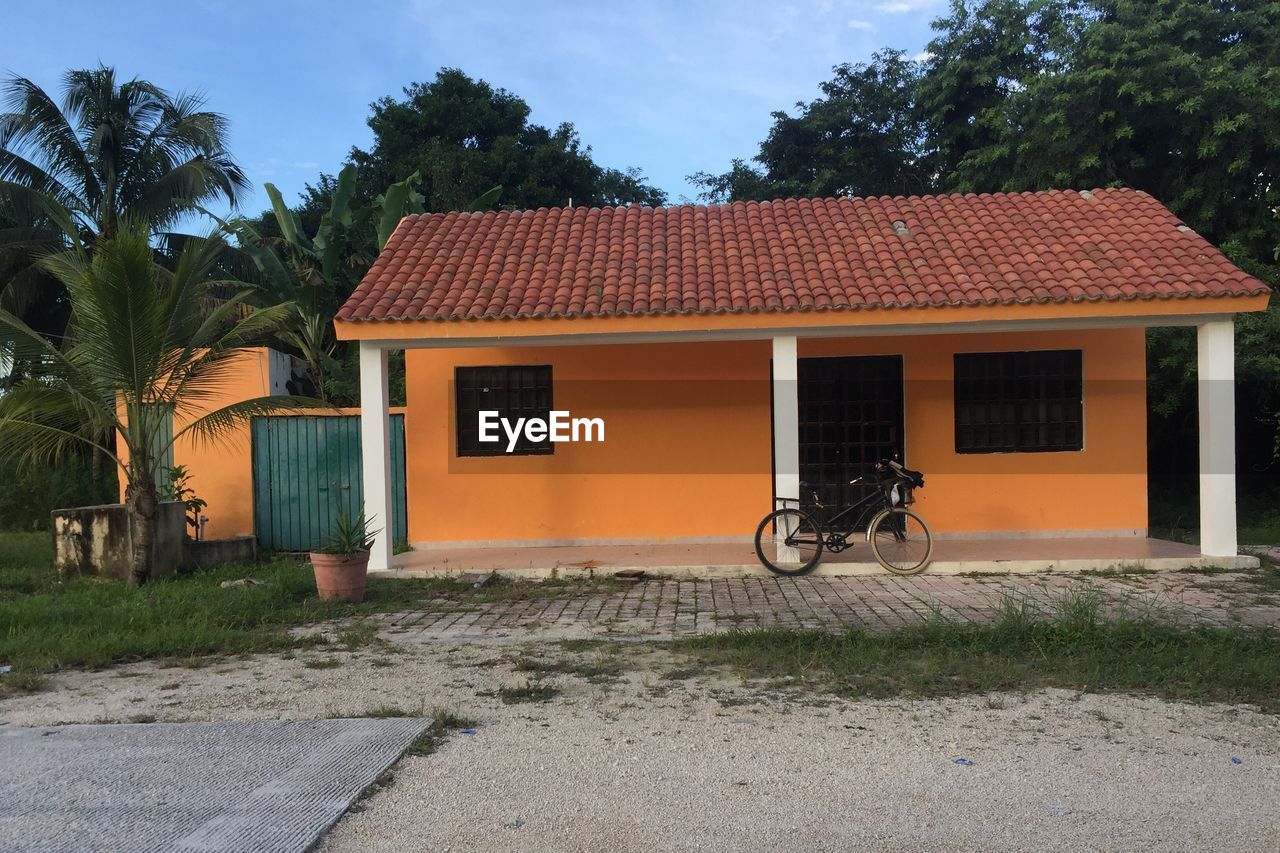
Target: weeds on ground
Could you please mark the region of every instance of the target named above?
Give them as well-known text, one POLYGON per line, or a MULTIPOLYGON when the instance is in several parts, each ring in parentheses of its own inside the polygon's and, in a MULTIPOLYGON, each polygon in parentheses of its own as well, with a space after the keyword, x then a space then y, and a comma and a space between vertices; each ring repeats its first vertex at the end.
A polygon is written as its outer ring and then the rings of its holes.
POLYGON ((795 676, 809 687, 851 697, 937 696, 1057 687, 1074 690, 1143 692, 1171 699, 1254 703, 1269 711, 1280 711, 1280 636, 1269 632, 1205 627, 1183 628, 1170 621, 1158 605, 1139 601, 1111 601, 1098 591, 1079 588, 1041 607, 1028 596, 1008 595, 1001 601, 988 625, 956 624, 940 618, 885 634, 856 630, 839 633, 769 629, 706 635, 670 641, 667 647, 704 666, 724 667, 750 679, 795 676))
POLYGON ((616 653, 610 653, 599 657, 586 660, 567 658, 553 660, 531 655, 522 655, 511 662, 514 671, 532 673, 537 679, 552 673, 574 676, 594 684, 611 683, 621 678, 626 669, 616 653))
POLYGON ((1259 567, 1254 569, 1232 570, 1212 568, 1186 569, 1183 573, 1203 575, 1204 579, 1195 581, 1197 588, 1219 592, 1230 595, 1253 594, 1258 596, 1257 603, 1268 604, 1273 603, 1273 597, 1280 593, 1280 564, 1263 559, 1259 567), (1214 575, 1228 575, 1227 579, 1215 579, 1214 575))
POLYGON ((410 755, 427 755, 433 753, 446 736, 451 732, 475 727, 476 723, 452 709, 437 707, 429 709, 420 704, 416 709, 393 705, 381 705, 372 707, 357 713, 338 715, 338 718, 375 718, 379 719, 398 718, 416 718, 429 717, 432 723, 412 742, 405 752, 410 755))
POLYGON ((1241 581, 1255 588, 1255 591, 1265 593, 1280 593, 1280 565, 1269 561, 1263 561, 1259 568, 1242 573, 1241 581))
POLYGON ((504 704, 535 703, 541 703, 549 701, 560 694, 560 690, 553 685, 544 682, 537 678, 527 679, 523 685, 499 687, 497 694, 504 704))

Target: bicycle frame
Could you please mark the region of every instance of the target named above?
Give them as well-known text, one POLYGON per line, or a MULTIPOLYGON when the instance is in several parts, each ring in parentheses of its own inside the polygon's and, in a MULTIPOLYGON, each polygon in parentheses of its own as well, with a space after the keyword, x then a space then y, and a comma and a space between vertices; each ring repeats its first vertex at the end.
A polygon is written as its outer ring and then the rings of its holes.
MULTIPOLYGON (((870 522, 880 513, 891 506, 882 488, 877 487, 875 491, 845 508, 830 518, 826 517, 826 507, 817 498, 817 492, 813 493, 813 510, 805 510, 822 532, 824 548, 833 553, 838 553, 849 547, 848 538, 855 533, 866 533, 868 540, 870 522)), ((779 498, 778 503, 785 507, 788 503, 795 503, 799 507, 800 499, 779 498)), ((804 544, 794 541, 788 535, 787 544, 804 544)))

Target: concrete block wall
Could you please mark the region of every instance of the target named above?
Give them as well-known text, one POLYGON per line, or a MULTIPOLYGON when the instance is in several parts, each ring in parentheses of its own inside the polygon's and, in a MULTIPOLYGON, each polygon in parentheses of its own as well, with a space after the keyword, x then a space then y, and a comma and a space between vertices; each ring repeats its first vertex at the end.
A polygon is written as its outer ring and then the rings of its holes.
MULTIPOLYGON (((62 575, 93 575, 123 579, 128 578, 132 561, 133 535, 131 520, 127 507, 121 503, 96 506, 54 510, 51 515, 55 569, 62 575)), ((154 545, 153 577, 159 577, 174 571, 182 564, 186 522, 184 505, 180 502, 160 502, 158 513, 154 545)))

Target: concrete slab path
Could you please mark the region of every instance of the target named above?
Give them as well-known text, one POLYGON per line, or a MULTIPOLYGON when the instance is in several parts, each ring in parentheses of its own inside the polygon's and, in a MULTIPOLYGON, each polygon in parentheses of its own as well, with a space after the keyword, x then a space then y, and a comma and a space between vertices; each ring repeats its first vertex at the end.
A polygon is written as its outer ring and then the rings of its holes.
POLYGON ((428 719, 295 720, 166 724, 82 725, 39 728, 0 728, 0 747, 4 771, 0 776, 0 851, 66 853, 171 851, 297 853, 307 850, 431 723, 428 719))

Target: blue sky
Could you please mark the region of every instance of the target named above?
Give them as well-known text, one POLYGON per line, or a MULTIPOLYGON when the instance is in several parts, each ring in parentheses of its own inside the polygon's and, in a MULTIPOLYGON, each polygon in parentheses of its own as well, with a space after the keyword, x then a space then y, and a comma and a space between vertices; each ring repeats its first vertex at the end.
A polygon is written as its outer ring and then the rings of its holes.
POLYGON ((0 67, 56 90, 63 70, 102 62, 171 90, 198 90, 232 122, 232 151, 252 179, 256 192, 243 206, 251 213, 267 206, 261 183, 274 182, 290 200, 321 171, 335 172, 351 146, 369 144, 368 103, 451 66, 518 94, 531 105, 533 121, 549 126, 570 120, 603 166, 637 166, 676 202, 697 192, 684 178, 697 170, 723 171, 733 157, 751 157, 771 124, 770 112, 814 97, 835 63, 863 61, 883 45, 919 53, 930 38, 928 22, 944 9, 944 0, 803 0, 755 3, 726 0, 631 3, 387 0, 332 2, 292 0, 117 0, 6 0, 5 48, 0 67))

